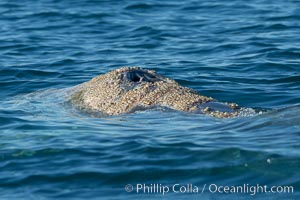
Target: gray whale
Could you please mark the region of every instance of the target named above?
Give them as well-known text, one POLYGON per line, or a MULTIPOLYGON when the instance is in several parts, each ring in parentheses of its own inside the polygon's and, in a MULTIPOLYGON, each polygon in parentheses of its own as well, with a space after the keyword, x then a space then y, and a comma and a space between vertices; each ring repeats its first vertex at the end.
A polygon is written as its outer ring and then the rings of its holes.
POLYGON ((107 115, 116 115, 133 112, 138 110, 142 110, 159 106, 168 107, 177 110, 187 112, 202 113, 221 118, 226 118, 238 116, 244 109, 239 106, 235 103, 222 103, 211 97, 204 96, 192 89, 182 86, 174 80, 158 74, 154 70, 143 69, 139 67, 123 67, 98 76, 89 81, 77 86, 70 100, 72 104, 81 109, 100 112, 107 115))

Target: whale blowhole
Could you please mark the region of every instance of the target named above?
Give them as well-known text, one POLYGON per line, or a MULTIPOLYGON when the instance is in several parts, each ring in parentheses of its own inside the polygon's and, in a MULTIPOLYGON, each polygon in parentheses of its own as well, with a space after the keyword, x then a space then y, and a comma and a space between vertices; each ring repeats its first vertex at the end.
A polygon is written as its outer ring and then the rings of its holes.
POLYGON ((162 80, 158 77, 148 72, 147 72, 140 70, 131 70, 133 71, 126 72, 126 78, 129 82, 130 81, 137 83, 135 82, 142 82, 142 81, 154 83, 153 82, 161 81, 162 80))

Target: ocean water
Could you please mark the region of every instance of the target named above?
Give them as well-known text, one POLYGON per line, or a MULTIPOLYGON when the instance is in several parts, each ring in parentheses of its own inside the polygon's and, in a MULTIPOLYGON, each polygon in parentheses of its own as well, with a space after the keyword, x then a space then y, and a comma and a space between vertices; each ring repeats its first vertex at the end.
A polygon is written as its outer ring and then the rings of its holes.
POLYGON ((46 0, 34 1, 0 0, 0 196, 0 200, 17 199, 217 199, 300 199, 300 2, 296 0, 286 0, 270 1, 262 0, 244 1, 240 0, 224 1, 218 0, 204 1, 188 0, 184 1, 90 0, 46 0), (211 96, 222 101, 235 102, 245 107, 263 110, 263 114, 227 119, 219 119, 204 115, 185 113, 172 110, 155 109, 112 117, 99 117, 76 110, 66 102, 72 87, 88 80, 95 76, 123 66, 137 66, 155 70, 159 73, 174 79, 183 85, 194 89, 204 95, 211 96), (253 192, 253 187, 258 185, 270 188, 275 185, 279 192, 253 192), (231 187, 241 186, 249 188, 243 192, 225 192, 218 186, 231 187), (293 192, 282 192, 283 186, 293 186, 293 192), (162 193, 160 188, 169 188, 169 192, 162 193), (188 191, 189 186, 200 191, 188 191), (155 191, 156 183, 159 189, 155 191))

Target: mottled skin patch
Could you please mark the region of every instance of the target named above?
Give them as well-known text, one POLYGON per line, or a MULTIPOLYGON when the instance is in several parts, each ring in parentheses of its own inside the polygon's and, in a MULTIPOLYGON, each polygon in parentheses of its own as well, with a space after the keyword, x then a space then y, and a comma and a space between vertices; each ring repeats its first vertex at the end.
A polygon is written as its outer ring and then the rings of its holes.
POLYGON ((205 113, 215 117, 224 118, 233 117, 239 114, 240 108, 237 104, 231 103, 219 103, 214 99, 210 97, 204 96, 191 89, 178 84, 175 80, 159 75, 154 70, 148 70, 137 67, 124 67, 96 77, 89 81, 78 86, 71 98, 72 103, 82 109, 93 111, 99 111, 108 115, 116 115, 133 112, 137 110, 151 108, 157 106, 165 106, 174 109, 187 112, 205 113))

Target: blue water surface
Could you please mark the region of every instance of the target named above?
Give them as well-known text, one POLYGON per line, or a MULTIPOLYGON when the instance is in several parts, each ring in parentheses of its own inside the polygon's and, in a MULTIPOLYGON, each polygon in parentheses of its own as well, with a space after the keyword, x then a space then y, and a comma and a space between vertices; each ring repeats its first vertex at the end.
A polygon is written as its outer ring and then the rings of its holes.
POLYGON ((200 1, 151 0, 147 1, 129 0, 39 0, 0 0, 0 196, 0 200, 17 199, 217 199, 300 199, 300 2, 296 0, 282 0, 272 1, 260 0, 246 1, 238 0, 224 1, 220 0, 200 1), (100 118, 75 109, 66 102, 73 86, 86 81, 95 76, 123 66, 137 66, 156 70, 160 74, 173 78, 183 85, 194 89, 204 95, 211 96, 222 101, 235 102, 245 107, 266 111, 258 115, 226 119, 219 119, 204 115, 186 113, 170 110, 153 109, 120 116, 100 118), (227 186, 251 185, 292 186, 294 192, 268 193, 212 193, 207 187, 212 184, 227 186), (199 186, 199 192, 162 193, 136 190, 137 184, 171 186, 177 184, 199 186), (131 183, 133 191, 127 193, 123 187, 131 183))

